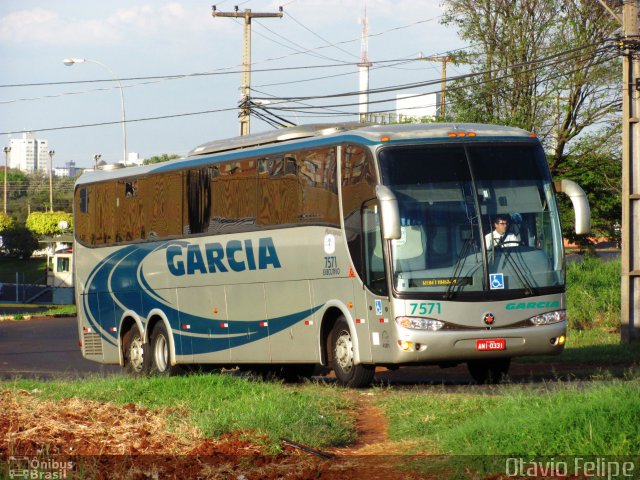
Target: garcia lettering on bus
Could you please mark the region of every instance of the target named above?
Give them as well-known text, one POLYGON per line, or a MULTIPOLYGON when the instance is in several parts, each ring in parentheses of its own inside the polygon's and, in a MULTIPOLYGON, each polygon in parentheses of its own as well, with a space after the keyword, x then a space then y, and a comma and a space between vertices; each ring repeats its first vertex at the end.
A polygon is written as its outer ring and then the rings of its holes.
POLYGON ((558 301, 554 301, 550 302, 546 301, 542 301, 540 302, 528 302, 508 303, 506 306, 506 310, 531 309, 554 308, 559 308, 560 304, 558 301))
POLYGON ((171 245, 167 247, 166 252, 167 267, 174 276, 190 275, 198 273, 202 274, 233 271, 240 272, 247 270, 262 270, 271 267, 275 269, 282 268, 272 237, 258 238, 257 258, 252 240, 248 239, 243 242, 239 240, 229 240, 224 247, 220 242, 206 243, 203 248, 197 244, 190 244, 186 247, 179 245, 171 245))

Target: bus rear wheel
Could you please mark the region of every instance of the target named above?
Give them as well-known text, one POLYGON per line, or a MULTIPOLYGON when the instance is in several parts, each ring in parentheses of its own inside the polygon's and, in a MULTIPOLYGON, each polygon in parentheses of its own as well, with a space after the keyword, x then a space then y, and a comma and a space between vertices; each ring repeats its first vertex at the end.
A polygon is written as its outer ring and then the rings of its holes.
POLYGON ((352 337, 349 326, 345 318, 342 316, 337 319, 331 334, 331 354, 332 366, 336 376, 338 383, 344 386, 354 388, 365 388, 370 385, 375 373, 375 366, 371 365, 355 364, 352 337))
POLYGON ((500 383, 509 370, 511 358, 500 358, 498 359, 492 359, 468 361, 467 364, 469 372, 473 379, 479 384, 496 384, 500 383))
POLYGON ((150 343, 151 355, 151 372, 158 375, 173 375, 179 373, 181 369, 176 366, 172 366, 170 360, 170 344, 169 335, 165 326, 161 321, 154 326, 152 331, 150 343))
POLYGON ((133 325, 123 336, 123 353, 125 370, 131 375, 136 376, 144 375, 149 373, 148 349, 137 326, 133 325))

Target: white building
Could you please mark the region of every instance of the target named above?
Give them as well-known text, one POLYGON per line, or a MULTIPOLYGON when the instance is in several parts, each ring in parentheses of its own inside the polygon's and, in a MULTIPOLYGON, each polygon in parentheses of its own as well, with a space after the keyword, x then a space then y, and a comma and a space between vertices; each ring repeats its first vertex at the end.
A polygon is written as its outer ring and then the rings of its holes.
POLYGON ((132 165, 142 165, 144 160, 138 153, 134 152, 128 152, 127 157, 127 165, 131 166, 132 165))
POLYGON ((412 118, 416 119, 429 118, 434 118, 438 115, 439 93, 432 93, 419 95, 413 94, 402 94, 396 95, 396 113, 404 118, 412 118))
POLYGON ((80 174, 84 172, 85 169, 83 168, 76 167, 74 161, 66 162, 64 167, 53 167, 53 174, 57 177, 70 177, 74 178, 80 174))
POLYGON ((49 149, 47 140, 37 140, 32 132, 23 133, 22 138, 16 139, 10 139, 9 167, 28 173, 33 173, 37 171, 48 173, 48 169, 49 157, 48 153, 49 149))

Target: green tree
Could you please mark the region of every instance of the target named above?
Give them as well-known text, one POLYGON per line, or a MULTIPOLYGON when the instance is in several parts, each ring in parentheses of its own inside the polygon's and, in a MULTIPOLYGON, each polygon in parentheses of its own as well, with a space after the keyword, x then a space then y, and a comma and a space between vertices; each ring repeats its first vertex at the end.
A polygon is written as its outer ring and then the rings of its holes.
POLYGON ((144 160, 145 165, 165 162, 181 158, 179 155, 173 154, 164 154, 157 156, 153 156, 149 158, 144 160))
POLYGON ((473 45, 459 60, 472 63, 471 72, 476 75, 455 82, 448 91, 449 111, 453 120, 505 124, 536 132, 550 154, 550 166, 553 174, 561 170, 572 154, 572 141, 592 126, 617 123, 619 106, 619 59, 609 40, 617 26, 611 16, 591 0, 445 0, 445 23, 457 25, 462 38, 473 45))
POLYGON ((57 211, 59 212, 34 212, 29 215, 26 222, 26 228, 36 235, 43 236, 52 236, 61 234, 62 230, 60 229, 59 224, 62 221, 67 222, 67 230, 72 230, 73 224, 73 218, 71 213, 57 211))
POLYGON ((0 213, 0 235, 4 232, 8 230, 10 230, 16 226, 16 222, 14 218, 9 215, 4 212, 0 213))
MULTIPOLYGON (((618 143, 608 142, 603 142, 603 138, 607 138, 611 133, 596 132, 579 141, 574 149, 574 153, 558 172, 558 176, 576 181, 585 191, 588 197, 591 209, 592 229, 591 236, 600 236, 613 239, 617 236, 613 225, 621 222, 621 152, 619 148, 611 148, 618 143)), ((563 233, 566 237, 574 241, 585 240, 573 234, 573 209, 569 200, 565 195, 559 195, 563 233)))
MULTIPOLYGON (((14 200, 26 196, 29 182, 28 177, 25 173, 18 170, 9 169, 8 173, 7 182, 7 194, 8 200, 14 200)), ((0 173, 0 186, 4 187, 4 168, 0 173)))
POLYGON ((21 258, 29 258, 39 247, 39 243, 33 234, 33 233, 23 226, 18 226, 3 233, 3 248, 9 255, 21 258))

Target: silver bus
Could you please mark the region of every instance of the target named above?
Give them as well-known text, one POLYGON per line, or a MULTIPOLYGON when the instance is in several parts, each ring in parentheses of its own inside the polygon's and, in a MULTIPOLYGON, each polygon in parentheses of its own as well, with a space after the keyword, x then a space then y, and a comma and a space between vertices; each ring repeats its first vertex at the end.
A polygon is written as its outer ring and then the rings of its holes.
MULTIPOLYGON (((508 370, 512 357, 561 354, 566 340, 565 258, 554 188, 542 147, 535 135, 519 129, 477 124, 368 125, 348 124, 302 126, 204 144, 194 149, 185 158, 161 164, 87 172, 78 179, 74 192, 75 277, 78 326, 83 357, 98 362, 123 365, 132 374, 170 374, 187 365, 257 368, 287 377, 310 376, 318 365, 333 370, 340 385, 363 388, 371 383, 377 366, 466 364, 477 382, 496 381, 508 370)), ((589 208, 583 191, 572 182, 561 181, 555 187, 569 193, 574 203, 578 233, 589 229, 589 208)))

